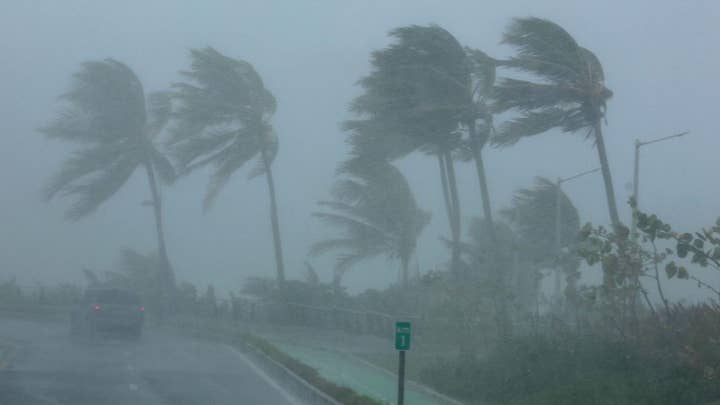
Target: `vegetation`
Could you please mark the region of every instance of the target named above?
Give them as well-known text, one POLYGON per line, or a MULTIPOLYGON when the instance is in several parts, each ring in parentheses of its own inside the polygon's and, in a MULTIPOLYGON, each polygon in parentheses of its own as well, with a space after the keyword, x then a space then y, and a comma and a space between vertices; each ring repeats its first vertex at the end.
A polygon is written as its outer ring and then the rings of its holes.
MULTIPOLYGON (((125 249, 114 271, 100 274, 85 269, 88 285, 117 285, 140 291, 148 305, 148 315, 161 317, 172 292, 174 313, 180 321, 207 320, 234 332, 234 322, 281 321, 294 326, 330 327, 385 336, 393 319, 405 318, 417 323, 418 345, 449 348, 413 370, 413 375, 439 391, 472 403, 560 404, 652 404, 703 403, 720 399, 720 286, 707 282, 703 272, 720 269, 720 220, 696 232, 678 232, 655 215, 636 212, 641 239, 636 241, 619 219, 602 126, 612 91, 607 88, 601 61, 556 23, 534 17, 513 19, 502 40, 514 49, 514 55, 502 61, 461 43, 443 27, 411 25, 391 30, 389 46, 372 52, 369 73, 358 81, 362 93, 350 103, 351 118, 343 123, 350 152, 341 161, 328 199, 320 201, 314 216, 332 231, 312 245, 310 256, 334 254, 333 280, 325 283, 311 263, 304 263, 305 281, 286 279, 273 168, 280 143, 271 123, 278 103, 250 62, 228 57, 212 48, 190 50, 191 65, 171 90, 146 96, 138 78, 126 65, 111 59, 83 64, 70 90, 62 96, 65 107, 54 121, 40 129, 45 136, 81 145, 51 180, 45 196, 72 198, 66 217, 75 220, 91 214, 122 187, 139 167, 145 169, 156 223, 157 249, 147 254, 125 249), (165 244, 160 186, 174 181, 176 171, 158 144, 165 127, 170 129, 166 145, 181 175, 212 167, 204 204, 207 210, 234 174, 254 160, 249 177, 265 176, 276 266, 274 276, 252 278, 225 300, 212 284, 176 283, 165 244), (539 176, 532 187, 518 189, 505 209, 494 212, 484 162, 486 147, 509 147, 526 138, 554 131, 584 134, 597 147, 611 226, 582 225, 579 211, 557 182, 539 176), (440 238, 449 251, 449 261, 414 278, 409 265, 432 214, 421 208, 397 161, 414 154, 428 155, 436 162, 450 235, 440 238), (398 264, 398 283, 352 295, 343 289, 342 277, 359 262, 379 257, 398 264), (714 299, 691 305, 670 301, 665 292, 666 283, 688 281, 711 293, 714 299), (461 192, 467 191, 458 180, 459 162, 473 162, 483 206, 460 208, 461 192), (565 276, 567 288, 548 301, 540 284, 550 268, 565 276), (596 285, 581 285, 581 272, 591 272, 599 267, 603 281, 596 285)), ((343 404, 373 404, 377 402, 329 382, 311 369, 256 336, 245 335, 238 339, 276 360, 343 404)), ((29 295, 12 280, 0 284, 0 304, 72 304, 80 294, 78 287, 39 288, 29 295)), ((367 356, 381 363, 388 359, 367 356)))
POLYGON ((605 115, 606 104, 613 94, 604 84, 604 71, 598 58, 589 50, 579 45, 569 33, 555 23, 537 18, 517 18, 510 24, 503 37, 503 42, 514 47, 518 55, 504 62, 504 66, 532 75, 541 81, 535 82, 512 78, 502 78, 494 92, 494 111, 501 112, 512 110, 519 111, 522 115, 503 124, 494 140, 497 145, 510 145, 525 137, 536 135, 557 128, 565 132, 584 132, 587 137, 593 140, 597 149, 603 176, 610 217, 613 227, 620 224, 613 185, 602 130, 602 121, 605 115))
POLYGON ((313 214, 329 224, 341 230, 343 236, 316 242, 310 251, 314 255, 337 250, 343 252, 337 257, 335 269, 337 279, 355 263, 383 254, 386 258, 399 260, 401 264, 399 275, 403 285, 407 285, 409 281, 409 262, 416 248, 417 240, 430 218, 430 214, 420 209, 417 205, 407 182, 398 169, 383 160, 373 160, 362 156, 345 163, 341 171, 347 178, 338 181, 332 191, 334 201, 320 201, 319 205, 328 210, 313 214))
POLYGON ((166 125, 170 117, 170 100, 167 93, 153 93, 146 99, 142 84, 133 71, 123 63, 112 59, 84 63, 80 71, 73 75, 73 84, 70 90, 60 97, 66 103, 55 120, 39 130, 49 138, 66 141, 83 146, 69 158, 52 178, 45 191, 46 198, 63 197, 73 198, 74 202, 65 214, 68 219, 78 220, 92 213, 118 191, 139 168, 144 169, 148 182, 155 221, 161 270, 165 284, 171 289, 174 285, 174 274, 168 258, 163 225, 162 204, 158 179, 168 184, 175 179, 174 167, 157 146, 155 140, 166 125))
POLYGON ((211 164, 214 168, 205 199, 205 208, 209 208, 216 196, 229 180, 233 174, 254 158, 258 161, 249 174, 249 179, 264 175, 268 188, 277 281, 285 281, 285 273, 275 188, 272 165, 278 150, 278 139, 270 121, 276 110, 277 104, 273 95, 266 89, 260 76, 249 62, 224 56, 212 48, 191 50, 191 71, 180 72, 188 81, 174 84, 173 98, 179 103, 174 114, 176 124, 173 130, 170 146, 184 174, 211 164))
POLYGON ((356 393, 352 389, 337 385, 325 379, 314 369, 302 363, 290 356, 286 354, 267 341, 250 334, 241 335, 241 341, 258 350, 273 360, 281 364, 327 395, 343 404, 354 405, 381 405, 382 403, 370 397, 356 393))

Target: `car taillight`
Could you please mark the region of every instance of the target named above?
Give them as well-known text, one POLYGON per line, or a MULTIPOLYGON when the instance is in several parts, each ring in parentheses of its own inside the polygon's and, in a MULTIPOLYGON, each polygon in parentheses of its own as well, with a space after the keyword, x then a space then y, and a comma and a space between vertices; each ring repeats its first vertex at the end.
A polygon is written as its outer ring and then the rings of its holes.
POLYGON ((93 303, 92 308, 95 311, 99 311, 101 310, 101 306, 98 304, 94 304, 93 303))
POLYGON ((140 306, 139 309, 140 312, 144 312, 145 311, 145 307, 144 306, 140 306))

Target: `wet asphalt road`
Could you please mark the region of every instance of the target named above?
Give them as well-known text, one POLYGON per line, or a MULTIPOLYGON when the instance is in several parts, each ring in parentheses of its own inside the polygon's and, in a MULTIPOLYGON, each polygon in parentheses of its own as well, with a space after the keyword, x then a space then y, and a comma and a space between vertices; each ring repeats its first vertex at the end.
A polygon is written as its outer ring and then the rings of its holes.
POLYGON ((204 342, 148 330, 139 341, 115 338, 102 338, 95 342, 78 342, 70 339, 67 325, 62 323, 46 323, 0 319, 0 337, 18 342, 18 348, 11 362, 0 370, 0 405, 43 405, 70 404, 74 405, 125 404, 171 404, 175 405, 206 404, 300 404, 239 352, 227 346, 204 342))

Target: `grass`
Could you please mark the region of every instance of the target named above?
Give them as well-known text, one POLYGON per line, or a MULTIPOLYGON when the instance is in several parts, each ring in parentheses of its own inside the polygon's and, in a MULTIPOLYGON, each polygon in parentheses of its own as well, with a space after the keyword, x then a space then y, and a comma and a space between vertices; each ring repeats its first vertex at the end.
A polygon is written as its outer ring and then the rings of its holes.
POLYGON ((242 342, 251 346, 284 366, 316 388, 343 404, 352 405, 382 405, 384 404, 368 396, 360 394, 347 387, 338 385, 326 379, 319 374, 317 370, 309 366, 290 356, 267 341, 251 334, 243 334, 239 338, 242 342))

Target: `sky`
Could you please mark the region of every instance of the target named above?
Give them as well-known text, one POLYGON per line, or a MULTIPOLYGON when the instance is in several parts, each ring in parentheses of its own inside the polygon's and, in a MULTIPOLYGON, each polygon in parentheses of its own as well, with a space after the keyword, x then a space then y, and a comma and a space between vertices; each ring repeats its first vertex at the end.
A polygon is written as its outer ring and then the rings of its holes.
MULTIPOLYGON (((122 247, 150 252, 156 243, 151 211, 139 203, 150 196, 145 178, 138 172, 123 190, 91 216, 73 224, 62 219, 67 201, 43 202, 40 191, 72 147, 44 139, 36 130, 58 111, 57 96, 67 89, 72 75, 82 62, 112 57, 129 65, 140 78, 147 92, 166 89, 189 64, 188 49, 210 46, 229 56, 252 62, 279 103, 273 122, 281 142, 275 172, 288 277, 303 278, 305 260, 312 262, 325 282, 331 278, 332 258, 307 258, 308 247, 329 231, 311 216, 317 201, 327 198, 337 163, 346 157, 345 135, 338 124, 351 117, 346 106, 360 91, 355 82, 369 72, 369 53, 389 45, 388 30, 410 24, 440 24, 467 46, 481 49, 495 57, 505 57, 512 51, 500 43, 502 31, 513 17, 537 16, 557 22, 601 59, 613 97, 609 102, 605 138, 621 216, 629 223, 634 139, 647 140, 689 130, 687 137, 643 147, 641 154, 641 208, 656 213, 679 229, 695 230, 713 223, 720 214, 720 196, 714 175, 720 142, 715 123, 720 65, 720 3, 713 1, 409 1, 122 1, 0 1, 0 112, 0 281, 15 276, 23 284, 81 282, 83 267, 103 272, 115 266, 122 247)), ((221 291, 239 289, 247 276, 273 276, 274 267, 266 186, 262 179, 248 180, 245 172, 236 174, 208 213, 201 210, 209 173, 198 172, 163 190, 169 254, 179 279, 202 285, 213 284, 221 291)), ((514 190, 532 185, 535 175, 556 179, 598 167, 597 150, 581 135, 553 132, 522 141, 511 148, 484 151, 494 211, 510 203, 514 190)), ((409 180, 419 204, 434 214, 418 245, 417 266, 422 273, 443 263, 449 255, 438 239, 448 233, 435 160, 414 155, 397 163, 409 180)), ((563 185, 579 210, 583 222, 609 223, 601 175, 596 173, 563 185)), ((384 287, 397 280, 397 264, 375 259, 353 269, 345 279, 350 291, 384 287)), ((458 171, 463 217, 481 216, 480 196, 472 165, 459 163, 458 171)), ((698 293, 686 285, 673 285, 676 298, 698 293)), ((597 270, 586 270, 585 281, 596 280, 597 270)))

